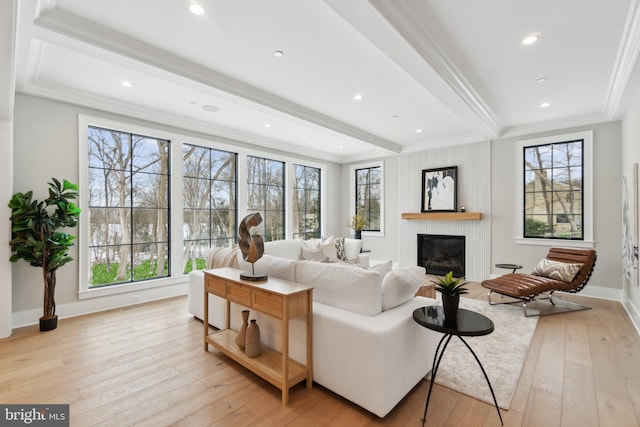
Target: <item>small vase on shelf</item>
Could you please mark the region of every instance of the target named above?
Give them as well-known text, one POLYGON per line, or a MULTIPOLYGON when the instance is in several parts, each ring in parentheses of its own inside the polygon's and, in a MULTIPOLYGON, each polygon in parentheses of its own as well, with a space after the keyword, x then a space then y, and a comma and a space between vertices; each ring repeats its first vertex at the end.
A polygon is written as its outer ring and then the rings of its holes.
POLYGON ((251 358, 259 356, 261 352, 260 331, 255 319, 251 319, 251 320, 246 332, 245 351, 246 355, 251 358))
POLYGON ((243 320, 242 324, 235 341, 237 345, 238 345, 240 349, 245 349, 246 332, 248 327, 249 310, 242 310, 242 316, 243 320))

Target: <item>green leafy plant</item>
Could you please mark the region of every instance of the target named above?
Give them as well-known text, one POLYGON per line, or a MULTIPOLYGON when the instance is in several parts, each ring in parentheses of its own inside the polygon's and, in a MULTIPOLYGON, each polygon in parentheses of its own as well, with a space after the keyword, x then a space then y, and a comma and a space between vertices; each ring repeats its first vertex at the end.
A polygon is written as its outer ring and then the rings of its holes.
POLYGON ((70 201, 76 199, 78 186, 66 180, 61 184, 59 180, 53 178, 49 184, 49 197, 42 201, 32 200, 33 192, 19 193, 13 195, 8 205, 11 209, 12 239, 9 243, 12 249, 11 262, 16 262, 21 258, 33 266, 42 268, 44 283, 44 301, 42 321, 54 318, 56 310, 55 298, 56 272, 59 268, 73 260, 68 254, 69 250, 74 244, 75 236, 58 230, 62 228, 71 228, 77 226, 81 210, 70 201))
POLYGON ((449 271, 445 276, 432 281, 436 286, 436 291, 440 292, 444 295, 449 295, 454 296, 458 295, 467 294, 468 290, 463 286, 469 283, 464 281, 463 283, 464 277, 458 278, 453 278, 453 271, 449 271))

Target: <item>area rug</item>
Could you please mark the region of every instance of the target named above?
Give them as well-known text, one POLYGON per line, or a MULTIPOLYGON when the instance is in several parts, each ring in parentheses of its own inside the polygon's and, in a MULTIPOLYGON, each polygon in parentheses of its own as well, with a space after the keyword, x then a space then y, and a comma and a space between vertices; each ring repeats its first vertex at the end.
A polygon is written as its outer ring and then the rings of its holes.
MULTIPOLYGON (((494 331, 489 335, 477 337, 463 337, 478 356, 492 384, 499 407, 505 409, 509 408, 539 317, 524 317, 522 308, 509 305, 489 305, 487 301, 461 298, 459 307, 481 313, 494 321, 494 331)), ((457 337, 453 337, 450 342, 442 359, 436 378, 436 383, 456 391, 494 405, 489 388, 479 366, 471 353, 457 337)), ((440 304, 440 293, 436 296, 440 304)), ((425 378, 430 379, 430 374, 425 378)))

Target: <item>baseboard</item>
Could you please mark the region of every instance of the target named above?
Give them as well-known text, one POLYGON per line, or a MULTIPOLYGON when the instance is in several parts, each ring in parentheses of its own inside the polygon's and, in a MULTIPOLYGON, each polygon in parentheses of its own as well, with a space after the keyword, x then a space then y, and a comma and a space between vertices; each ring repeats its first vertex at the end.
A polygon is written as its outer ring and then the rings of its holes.
MULTIPOLYGON (((142 290, 135 292, 135 299, 131 293, 117 294, 88 299, 84 299, 71 303, 57 304, 56 311, 60 319, 68 318, 98 312, 155 301, 187 294, 187 279, 185 275, 185 280, 181 283, 142 290)), ((13 329, 30 325, 37 324, 42 314, 42 309, 39 308, 12 313, 12 321, 13 329)))
POLYGON ((622 303, 631 321, 635 328, 639 336, 640 334, 640 313, 636 307, 632 303, 625 295, 623 299, 622 303))

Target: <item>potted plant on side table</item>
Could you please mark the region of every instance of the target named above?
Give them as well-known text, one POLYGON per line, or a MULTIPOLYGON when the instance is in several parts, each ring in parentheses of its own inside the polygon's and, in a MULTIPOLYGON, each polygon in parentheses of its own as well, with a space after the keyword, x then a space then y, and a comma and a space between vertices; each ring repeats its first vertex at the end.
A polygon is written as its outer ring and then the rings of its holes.
POLYGON ((74 259, 68 255, 70 247, 74 245, 74 236, 58 230, 62 228, 69 228, 76 227, 81 210, 70 201, 76 199, 78 186, 66 180, 61 184, 59 180, 53 178, 49 185, 49 197, 42 201, 32 200, 33 192, 19 193, 14 194, 8 205, 12 211, 11 219, 12 225, 12 240, 9 242, 12 250, 10 261, 15 262, 22 258, 33 266, 42 268, 44 284, 44 292, 43 315, 40 319, 40 331, 54 330, 57 326, 57 320, 55 298, 56 270, 74 259))
POLYGON ((453 271, 449 271, 445 276, 432 281, 436 286, 436 291, 439 291, 442 295, 442 301, 446 324, 455 325, 457 317, 457 313, 459 305, 460 295, 469 293, 468 291, 464 286, 469 282, 463 282, 464 277, 458 278, 453 278, 453 271))

